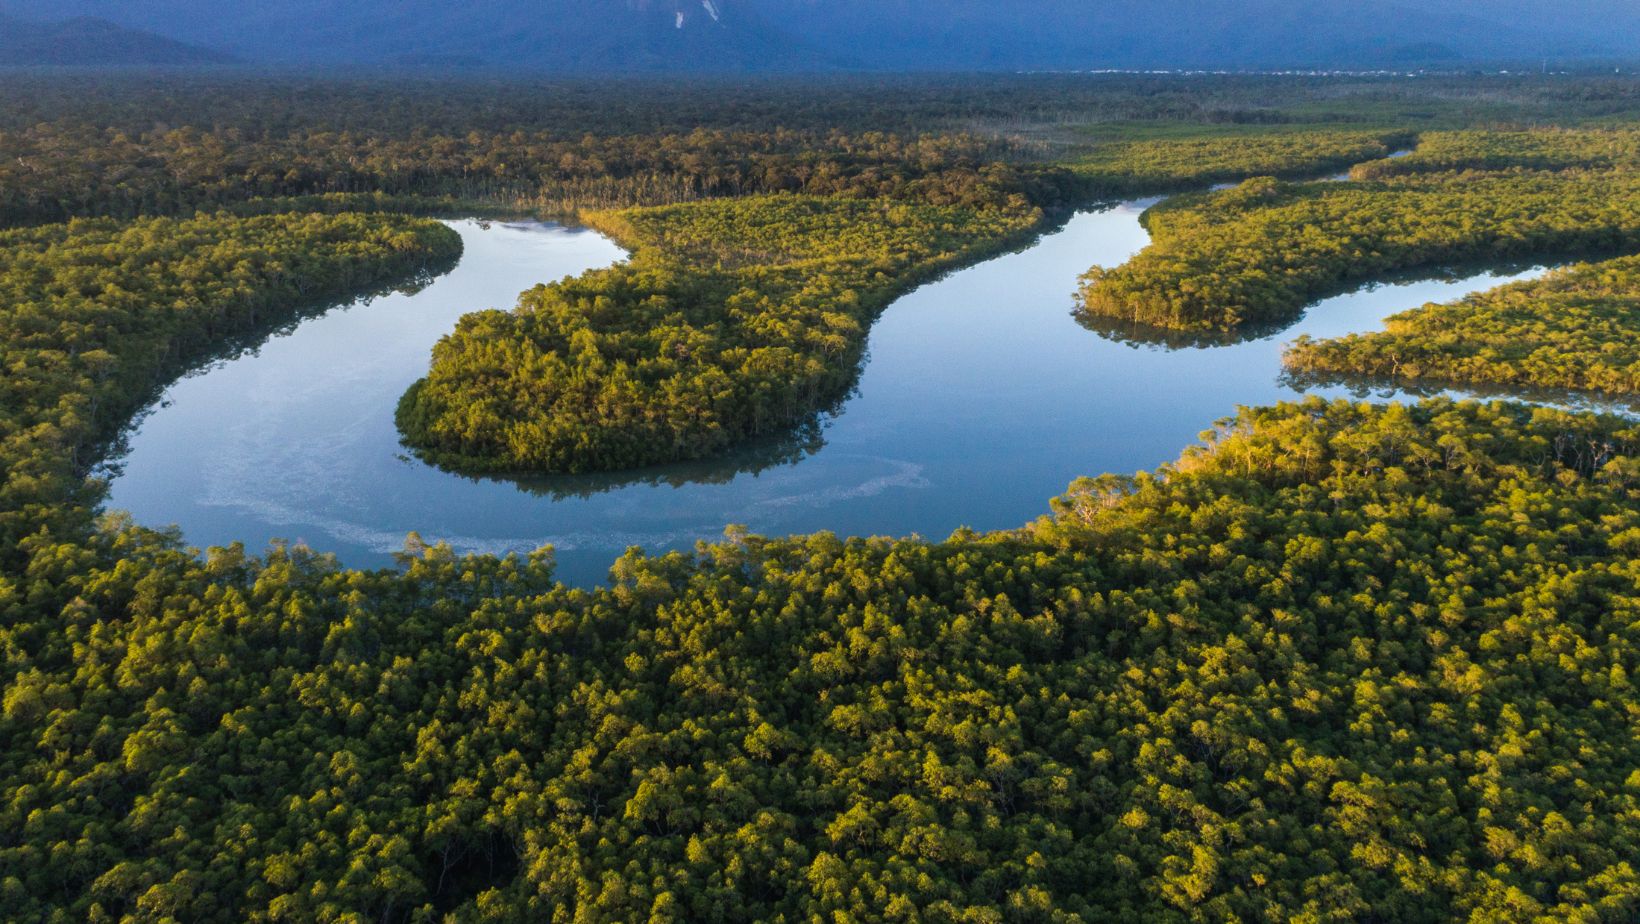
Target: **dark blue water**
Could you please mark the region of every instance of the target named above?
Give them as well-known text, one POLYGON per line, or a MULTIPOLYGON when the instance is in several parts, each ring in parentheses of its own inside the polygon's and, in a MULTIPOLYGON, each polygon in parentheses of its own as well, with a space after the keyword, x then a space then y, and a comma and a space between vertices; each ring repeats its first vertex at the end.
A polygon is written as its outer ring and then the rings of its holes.
POLYGON ((620 250, 593 233, 536 224, 455 223, 467 250, 458 268, 420 292, 338 308, 243 356, 176 383, 133 431, 109 503, 148 525, 179 524, 188 543, 202 547, 242 540, 255 550, 274 537, 302 542, 362 568, 389 564, 410 530, 468 551, 500 553, 556 545, 564 579, 596 583, 625 547, 684 548, 737 522, 766 535, 832 530, 840 534, 944 537, 961 525, 983 530, 1016 527, 1045 512, 1048 500, 1079 475, 1147 469, 1169 460, 1235 407, 1292 399, 1298 392, 1280 380, 1280 346, 1302 332, 1321 337, 1376 328, 1387 314, 1538 274, 1479 274, 1462 279, 1385 285, 1320 302, 1296 325, 1278 334, 1232 346, 1176 349, 1116 343, 1079 326, 1071 315, 1077 279, 1091 264, 1120 264, 1146 243, 1139 202, 1076 217, 1026 251, 992 260, 925 286, 892 305, 870 332, 870 358, 856 395, 826 422, 819 447, 763 446, 721 462, 681 466, 614 478, 475 480, 444 473, 405 456, 391 418, 398 396, 426 370, 431 345, 467 311, 511 305, 528 286, 620 260, 620 250))

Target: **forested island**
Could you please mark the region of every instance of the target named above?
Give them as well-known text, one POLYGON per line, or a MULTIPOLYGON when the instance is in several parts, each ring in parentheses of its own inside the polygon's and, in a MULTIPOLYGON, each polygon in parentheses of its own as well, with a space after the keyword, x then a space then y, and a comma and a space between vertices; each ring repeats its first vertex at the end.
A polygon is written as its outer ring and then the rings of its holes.
POLYGON ((1621 78, 994 77, 683 84, 437 82, 130 75, 121 82, 21 74, 1 77, 0 174, 0 579, 0 918, 35 921, 575 921, 1630 920, 1640 913, 1640 697, 1640 427, 1631 417, 1437 398, 1411 406, 1315 400, 1242 410, 1156 472, 1085 477, 1019 529, 926 539, 727 534, 690 552, 622 556, 599 588, 558 582, 551 554, 467 557, 410 536, 396 569, 358 571, 300 544, 192 550, 186 537, 106 511, 96 468, 163 383, 356 293, 421 284, 460 257, 445 215, 578 215, 631 250, 627 264, 531 289, 510 313, 475 304, 399 407, 408 444, 456 470, 606 471, 711 454, 812 421, 858 377, 869 326, 890 299, 932 275, 1025 242, 1070 211, 1120 195, 1188 191, 1148 214, 1155 243, 1127 265, 1091 271, 1079 310, 1142 325, 1238 335, 1348 283, 1477 259, 1584 260, 1543 280, 1409 312, 1381 333, 1294 346, 1293 369, 1353 378, 1633 393, 1640 83, 1621 78))

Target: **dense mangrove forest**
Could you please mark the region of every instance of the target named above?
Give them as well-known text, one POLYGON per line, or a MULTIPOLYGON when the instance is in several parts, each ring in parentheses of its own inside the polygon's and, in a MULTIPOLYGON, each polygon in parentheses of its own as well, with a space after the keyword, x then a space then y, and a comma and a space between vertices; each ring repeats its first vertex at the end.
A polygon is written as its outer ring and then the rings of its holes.
POLYGON ((1016 529, 935 539, 757 535, 736 527, 690 551, 620 556, 598 587, 558 581, 552 552, 470 557, 410 534, 394 568, 360 571, 302 543, 193 549, 185 535, 108 510, 98 466, 164 383, 359 293, 422 285, 460 258, 461 238, 439 216, 577 215, 630 250, 626 263, 529 289, 515 306, 472 305, 398 408, 408 446, 458 470, 601 471, 702 456, 806 423, 852 388, 883 305, 924 279, 1014 246, 1109 196, 1193 189, 1148 213, 1153 243, 1126 265, 1092 271, 1077 310, 1154 327, 1228 332, 1293 315, 1319 295, 1396 270, 1504 258, 1585 261, 1536 281, 1410 311, 1382 333, 1296 345, 1294 369, 1346 376, 1632 392, 1640 186, 1632 155, 1640 82, 1615 77, 1465 78, 1015 76, 715 84, 450 82, 0 75, 0 269, 0 918, 24 921, 1400 921, 1629 920, 1639 914, 1640 430, 1634 419, 1510 401, 1292 402, 1202 422, 1201 440, 1152 473, 1087 473, 1016 529))

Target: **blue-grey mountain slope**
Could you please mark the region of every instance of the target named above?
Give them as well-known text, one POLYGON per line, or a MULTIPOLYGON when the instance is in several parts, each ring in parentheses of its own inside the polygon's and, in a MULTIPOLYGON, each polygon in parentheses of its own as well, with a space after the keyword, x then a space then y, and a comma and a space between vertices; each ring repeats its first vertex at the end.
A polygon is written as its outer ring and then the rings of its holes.
POLYGON ((255 3, 222 3, 211 0, 0 0, 0 12, 37 18, 94 16, 262 64, 314 66, 464 65, 533 73, 744 72, 836 70, 996 70, 1145 68, 1396 67, 1469 62, 1640 57, 1640 4, 1625 0, 1556 0, 1552 7, 1527 0, 956 0, 471 0, 462 4, 439 0, 259 0, 255 3))

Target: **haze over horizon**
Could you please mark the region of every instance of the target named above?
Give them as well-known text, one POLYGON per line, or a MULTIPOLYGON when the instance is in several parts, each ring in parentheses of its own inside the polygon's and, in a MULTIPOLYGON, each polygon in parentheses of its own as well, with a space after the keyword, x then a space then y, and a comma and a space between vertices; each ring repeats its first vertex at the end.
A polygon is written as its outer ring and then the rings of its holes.
POLYGON ((1632 59, 1640 45, 1640 5, 1612 0, 1566 0, 1551 15, 1527 0, 1356 0, 1349 2, 1302 0, 1011 0, 602 0, 488 0, 462 5, 439 0, 361 0, 345 5, 315 0, 271 0, 253 5, 224 5, 195 0, 0 0, 0 64, 201 64, 228 60, 254 66, 470 68, 549 74, 953 70, 1065 70, 1161 68, 1317 68, 1454 67, 1551 59, 1558 64, 1632 59))

